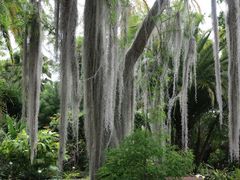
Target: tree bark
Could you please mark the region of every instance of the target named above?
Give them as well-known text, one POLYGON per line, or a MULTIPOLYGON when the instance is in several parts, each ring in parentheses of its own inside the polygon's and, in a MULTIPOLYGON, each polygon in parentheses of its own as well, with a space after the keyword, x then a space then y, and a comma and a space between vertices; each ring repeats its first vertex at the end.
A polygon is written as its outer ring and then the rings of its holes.
POLYGON ((125 56, 123 75, 123 81, 122 100, 120 101, 121 105, 121 115, 119 120, 115 121, 115 129, 116 129, 119 142, 125 137, 130 134, 134 127, 134 98, 135 94, 134 89, 134 66, 138 59, 142 54, 150 36, 156 24, 157 16, 161 14, 166 7, 169 1, 167 0, 157 0, 152 7, 143 22, 131 46, 128 50, 125 56))
POLYGON ((61 41, 60 62, 61 74, 60 97, 60 127, 59 131, 60 135, 60 143, 58 159, 58 165, 61 172, 63 169, 63 164, 65 153, 67 138, 67 130, 68 122, 67 113, 69 109, 70 104, 70 100, 72 81, 72 65, 75 60, 75 34, 77 22, 77 0, 61 0, 60 5, 60 29, 61 37, 60 35, 61 41))
POLYGON ((55 50, 54 48, 55 52, 55 59, 58 60, 58 56, 59 42, 59 23, 60 7, 60 0, 55 0, 55 8, 54 12, 55 24, 55 48, 54 46, 55 50))
POLYGON ((240 91, 239 82, 240 81, 239 74, 239 70, 240 62, 239 64, 240 56, 239 51, 240 39, 239 34, 240 30, 239 19, 239 0, 227 0, 228 8, 228 12, 226 21, 228 46, 229 61, 228 66, 228 95, 229 117, 229 149, 230 153, 231 161, 238 161, 239 163, 239 143, 240 109, 240 104, 239 106, 240 98, 240 94, 239 89, 240 91))
POLYGON ((27 119, 27 109, 28 91, 28 79, 29 73, 28 56, 28 41, 27 43, 28 35, 28 28, 26 24, 24 32, 23 53, 23 65, 22 72, 23 70, 22 84, 23 88, 22 89, 22 112, 21 119, 22 121, 26 121, 27 119))
POLYGON ((38 122, 38 118, 40 102, 40 95, 42 64, 41 43, 42 33, 42 29, 40 17, 41 11, 41 4, 35 0, 31 0, 34 10, 34 12, 31 19, 31 23, 29 32, 28 36, 29 40, 29 42, 27 46, 27 59, 25 59, 24 63, 25 67, 24 67, 27 72, 26 76, 27 76, 26 86, 27 90, 27 105, 24 113, 27 112, 26 118, 27 118, 28 129, 28 133, 30 138, 31 154, 30 158, 32 163, 36 153, 37 142, 38 122))
POLYGON ((87 142, 87 147, 89 159, 89 171, 90 179, 95 179, 96 175, 97 169, 102 165, 104 157, 104 152, 106 145, 109 140, 109 133, 105 127, 105 113, 106 113, 104 105, 106 105, 107 98, 104 92, 106 87, 105 86, 106 79, 104 79, 104 70, 106 63, 105 61, 107 56, 105 48, 106 42, 106 0, 89 0, 85 2, 84 19, 84 49, 83 60, 84 82, 84 98, 85 120, 85 134, 87 142))

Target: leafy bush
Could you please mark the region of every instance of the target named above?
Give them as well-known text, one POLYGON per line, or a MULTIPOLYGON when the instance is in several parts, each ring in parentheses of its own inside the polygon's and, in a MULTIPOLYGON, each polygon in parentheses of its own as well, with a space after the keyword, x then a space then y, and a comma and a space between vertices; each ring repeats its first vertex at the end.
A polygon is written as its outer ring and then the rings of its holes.
POLYGON ((194 168, 193 163, 193 154, 190 152, 175 151, 174 147, 169 146, 165 147, 159 143, 159 139, 148 132, 144 131, 136 131, 134 134, 124 140, 122 144, 118 148, 109 150, 107 153, 107 158, 105 163, 102 168, 98 171, 98 175, 99 179, 108 179, 115 180, 126 179, 124 180, 132 179, 163 179, 166 177, 179 177, 184 176, 191 172, 194 168))
POLYGON ((228 173, 228 169, 224 169, 220 170, 221 169, 216 169, 213 167, 207 164, 201 164, 200 167, 200 174, 204 175, 207 178, 205 179, 214 180, 220 180, 218 179, 224 180, 228 180, 230 177, 231 176, 229 172, 228 173))
POLYGON ((216 168, 216 167, 220 167, 228 163, 226 162, 225 162, 228 156, 228 154, 227 154, 225 149, 223 149, 217 148, 216 150, 211 153, 209 157, 208 162, 210 164, 216 168))
POLYGON ((18 133, 19 133, 25 128, 25 124, 23 122, 19 121, 18 120, 11 117, 7 114, 5 114, 5 116, 4 114, 0 120, 0 127, 2 127, 1 131, 2 130, 7 135, 11 138, 16 138, 18 133))
POLYGON ((204 175, 208 180, 236 180, 240 179, 240 169, 236 168, 235 166, 222 169, 217 169, 207 164, 201 164, 200 169, 200 173, 204 175))
POLYGON ((234 169, 236 170, 232 173, 231 177, 231 180, 235 180, 240 179, 240 169, 236 168, 238 169, 234 169))
POLYGON ((40 130, 38 134, 39 140, 37 146, 37 155, 32 166, 29 159, 30 155, 28 139, 28 136, 25 130, 22 130, 15 138, 9 137, 11 136, 6 136, 0 145, 0 178, 17 178, 23 179, 48 178, 56 175, 58 171, 57 167, 54 165, 56 164, 59 144, 58 143, 58 134, 49 130, 40 130))
POLYGON ((81 178, 82 176, 80 172, 78 171, 80 170, 73 170, 71 171, 65 172, 63 176, 64 178, 64 179, 68 180, 72 179, 81 178))
MULTIPOLYGON (((8 82, 4 80, 0 79, 0 120, 1 118, 1 114, 5 114, 8 113, 8 114, 17 118, 20 118, 21 114, 21 109, 22 105, 21 98, 21 89, 15 84, 11 84, 8 82)), ((1 77, 1 73, 0 75, 1 77)))

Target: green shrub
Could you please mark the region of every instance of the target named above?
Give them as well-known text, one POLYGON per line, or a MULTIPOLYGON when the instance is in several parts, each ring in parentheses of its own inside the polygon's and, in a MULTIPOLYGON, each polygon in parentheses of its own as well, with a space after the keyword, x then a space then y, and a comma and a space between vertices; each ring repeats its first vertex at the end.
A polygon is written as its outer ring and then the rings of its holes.
POLYGON ((16 138, 18 133, 19 133, 25 128, 25 124, 23 122, 19 121, 16 119, 11 117, 7 114, 5 114, 5 116, 4 114, 0 120, 0 127, 2 127, 2 129, 1 130, 5 132, 5 134, 9 136, 9 137, 14 139, 15 138, 16 138))
POLYGON ((231 176, 231 180, 236 180, 240 179, 240 169, 236 168, 234 172, 233 172, 231 176))
POLYGON ((49 130, 40 130, 38 134, 37 155, 32 166, 29 159, 30 155, 28 139, 28 136, 25 130, 22 130, 14 139, 10 136, 6 136, 0 145, 0 178, 8 178, 25 179, 48 178, 56 175, 58 171, 57 167, 54 165, 56 164, 59 144, 58 143, 58 134, 49 130))
POLYGON ((207 164, 201 164, 199 172, 207 178, 205 179, 212 180, 239 180, 240 178, 240 169, 236 168, 235 166, 222 169, 217 169, 207 164))
POLYGON ((118 148, 109 150, 107 153, 107 158, 105 163, 102 168, 99 169, 98 174, 98 178, 101 179, 118 180, 122 179, 126 180, 131 179, 131 180, 152 179, 163 179, 166 177, 179 177, 184 176, 191 172, 194 168, 193 163, 193 154, 190 152, 175 151, 174 147, 164 147, 159 143, 159 139, 152 135, 148 132, 144 131, 136 131, 134 134, 124 140, 122 144, 118 148))
POLYGON ((1 72, 0 74, 0 120, 1 118, 1 114, 3 114, 7 113, 11 116, 13 116, 17 118, 20 118, 21 114, 22 103, 21 100, 21 89, 15 84, 10 84, 10 83, 6 81, 1 79, 1 72))
POLYGON ((69 180, 73 179, 82 178, 82 176, 79 170, 70 170, 72 171, 68 171, 64 173, 64 176, 63 174, 64 179, 69 180))
POLYGON ((205 179, 214 180, 228 180, 230 177, 230 175, 227 169, 221 169, 223 170, 216 169, 213 167, 207 164, 201 164, 200 167, 200 171, 199 169, 200 174, 201 174, 207 178, 205 179))

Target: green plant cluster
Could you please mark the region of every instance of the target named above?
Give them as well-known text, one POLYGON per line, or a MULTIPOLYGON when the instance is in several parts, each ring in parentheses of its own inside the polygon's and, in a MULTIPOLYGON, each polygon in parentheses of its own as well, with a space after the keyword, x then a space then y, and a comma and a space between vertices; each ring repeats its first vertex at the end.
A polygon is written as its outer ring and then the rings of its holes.
POLYGON ((155 179, 163 179, 166 177, 181 177, 191 173, 194 167, 193 164, 193 156, 192 152, 188 152, 176 151, 174 147, 168 146, 164 146, 160 143, 158 138, 150 133, 146 131, 138 130, 126 139, 118 148, 109 150, 107 154, 107 158, 105 163, 102 168, 98 171, 98 178, 101 179, 118 180, 123 179, 128 180, 155 179))
POLYGON ((7 126, 7 130, 1 130, 0 155, 0 178, 7 179, 11 178, 24 179, 48 178, 56 176, 58 173, 58 169, 56 166, 57 157, 59 145, 58 141, 59 137, 58 133, 52 131, 48 129, 39 130, 38 134, 37 155, 32 165, 30 159, 30 148, 28 140, 28 136, 25 129, 8 116, 7 126))
MULTIPOLYGON (((0 121, 1 119, 1 113, 2 115, 6 113, 7 113, 12 116, 16 117, 20 117, 21 107, 22 106, 21 99, 21 89, 15 84, 7 84, 9 83, 5 80, 1 79, 1 76, 0 78, 0 121)), ((0 77, 1 75, 3 73, 0 73, 0 77)), ((0 69, 1 71, 1 67, 0 69)))
POLYGON ((201 164, 199 172, 204 175, 207 180, 236 180, 240 179, 240 169, 235 167, 232 168, 216 169, 213 167, 207 164, 201 164))

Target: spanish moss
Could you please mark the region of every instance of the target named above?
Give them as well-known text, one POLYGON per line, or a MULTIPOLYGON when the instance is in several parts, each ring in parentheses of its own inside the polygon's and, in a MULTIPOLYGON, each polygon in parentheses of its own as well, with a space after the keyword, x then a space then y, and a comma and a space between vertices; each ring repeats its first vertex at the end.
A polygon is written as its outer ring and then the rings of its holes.
POLYGON ((38 118, 40 102, 40 97, 41 77, 42 67, 41 44, 41 38, 42 32, 40 19, 41 7, 40 2, 33 0, 32 4, 34 8, 34 13, 31 22, 31 26, 28 37, 29 39, 28 49, 29 49, 28 53, 27 62, 26 61, 28 67, 25 67, 29 69, 27 76, 28 76, 27 85, 28 90, 26 91, 28 92, 27 99, 28 97, 27 104, 27 116, 28 132, 30 139, 31 153, 30 157, 32 164, 36 153, 37 142, 38 122, 38 118))
POLYGON ((188 148, 188 97, 189 77, 193 60, 195 57, 195 51, 196 45, 194 37, 189 40, 188 47, 188 49, 186 59, 184 59, 183 68, 182 87, 180 99, 181 108, 182 134, 182 145, 185 150, 189 149, 188 148))
POLYGON ((212 20, 214 36, 214 40, 213 44, 214 50, 215 70, 216 88, 216 92, 217 100, 219 108, 219 115, 220 125, 222 125, 223 114, 223 110, 222 93, 221 76, 221 66, 219 56, 218 54, 219 50, 219 41, 218 26, 217 9, 217 5, 216 0, 211 0, 212 10, 212 20))
MULTIPOLYGON (((72 65, 75 60, 75 34, 77 19, 77 0, 62 0, 60 6, 60 29, 61 45, 60 64, 61 72, 60 101, 60 127, 59 131, 60 135, 60 144, 58 160, 58 165, 61 172, 63 169, 63 164, 66 148, 67 136, 68 116, 67 116, 70 104, 71 91, 72 79, 72 75, 71 71, 73 66, 72 65)), ((74 90, 73 96, 78 96, 77 87, 77 77, 74 81, 74 90)), ((78 116, 76 111, 73 116, 78 116)), ((72 71, 76 74, 77 70, 72 71)), ((78 103, 77 99, 74 103, 78 103)), ((75 66, 76 69, 76 65, 75 66)))

